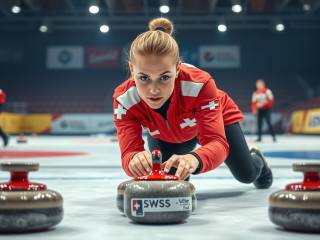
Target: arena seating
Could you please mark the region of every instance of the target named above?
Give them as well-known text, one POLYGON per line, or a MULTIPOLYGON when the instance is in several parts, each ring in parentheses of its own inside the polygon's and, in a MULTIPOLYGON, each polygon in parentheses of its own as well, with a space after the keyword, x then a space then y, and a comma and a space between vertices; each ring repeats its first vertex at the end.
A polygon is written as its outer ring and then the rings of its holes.
MULTIPOLYGON (((84 79, 78 80, 61 80, 50 83, 48 79, 46 84, 37 82, 31 83, 26 87, 15 88, 14 94, 9 94, 8 111, 15 111, 13 107, 14 103, 18 103, 28 109, 24 112, 35 113, 85 113, 112 112, 112 95, 115 87, 120 83, 114 75, 110 79, 106 80, 101 78, 88 80, 84 79)), ((319 100, 312 100, 306 103, 303 101, 305 98, 297 82, 292 81, 292 84, 287 84, 292 77, 283 75, 274 79, 273 76, 263 76, 269 86, 274 93, 275 99, 274 111, 281 111, 285 110, 291 106, 295 106, 301 102, 302 106, 306 105, 310 106, 314 104, 319 106, 319 100)), ((251 100, 251 95, 255 88, 255 81, 257 77, 249 74, 245 76, 234 77, 234 74, 222 74, 215 78, 217 84, 219 88, 227 92, 244 112, 250 112, 251 100)))

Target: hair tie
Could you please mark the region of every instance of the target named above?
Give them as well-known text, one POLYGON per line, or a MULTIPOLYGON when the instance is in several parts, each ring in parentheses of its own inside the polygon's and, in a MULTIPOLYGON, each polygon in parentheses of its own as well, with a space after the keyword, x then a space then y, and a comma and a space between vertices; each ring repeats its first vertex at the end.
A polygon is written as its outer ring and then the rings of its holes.
POLYGON ((165 32, 165 28, 160 26, 158 27, 156 27, 155 30, 157 30, 165 32))

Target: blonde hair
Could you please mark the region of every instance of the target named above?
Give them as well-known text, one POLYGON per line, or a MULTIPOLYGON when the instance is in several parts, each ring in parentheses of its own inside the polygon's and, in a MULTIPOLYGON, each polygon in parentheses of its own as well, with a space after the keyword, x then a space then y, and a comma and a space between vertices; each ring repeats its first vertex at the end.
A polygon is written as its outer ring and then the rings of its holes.
POLYGON ((145 56, 148 55, 154 55, 158 56, 167 55, 171 55, 175 60, 177 64, 180 60, 179 55, 179 48, 177 43, 171 35, 173 31, 173 24, 169 19, 165 18, 157 18, 149 21, 149 30, 138 35, 132 43, 130 48, 129 55, 129 62, 133 62, 137 55, 145 56))

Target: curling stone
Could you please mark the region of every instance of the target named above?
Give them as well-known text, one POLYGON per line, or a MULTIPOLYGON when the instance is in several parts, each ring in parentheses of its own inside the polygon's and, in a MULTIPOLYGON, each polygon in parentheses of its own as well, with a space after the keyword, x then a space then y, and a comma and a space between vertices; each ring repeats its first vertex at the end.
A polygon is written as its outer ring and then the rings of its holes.
POLYGON ((152 160, 153 162, 152 171, 149 175, 135 178, 136 179, 127 185, 124 192, 124 212, 128 218, 137 223, 152 224, 161 224, 178 223, 184 221, 190 216, 192 209, 192 195, 194 192, 194 186, 189 182, 181 180, 176 176, 167 174, 161 170, 161 155, 160 151, 156 150, 152 152, 152 160))
POLYGON ((128 184, 129 184, 135 180, 129 180, 124 182, 123 182, 118 185, 117 192, 117 199, 116 197, 117 203, 117 207, 119 210, 119 211, 123 213, 124 211, 124 192, 128 184))
POLYGON ((0 233, 8 232, 12 233, 21 232, 29 232, 46 230, 60 223, 63 217, 63 201, 62 197, 58 192, 47 189, 46 185, 38 183, 28 182, 28 172, 32 171, 36 171, 40 168, 38 163, 32 163, 12 162, 10 163, 2 163, 0 168, 4 171, 11 171, 11 180, 7 183, 0 183, 0 233))
POLYGON ((269 199, 269 219, 275 224, 285 229, 289 230, 307 232, 320 232, 320 162, 315 163, 293 164, 293 170, 303 172, 304 174, 304 178, 303 182, 288 184, 284 190, 273 193, 269 199))
POLYGON ((25 137, 24 133, 20 133, 18 139, 17 138, 17 143, 22 144, 27 143, 27 139, 25 137))
MULTIPOLYGON (((129 180, 124 182, 123 182, 118 185, 117 192, 117 199, 116 197, 117 203, 117 207, 121 213, 124 213, 124 192, 128 184, 129 184, 135 180, 129 180)), ((191 184, 190 187, 192 195, 192 212, 196 209, 197 205, 197 200, 195 192, 195 188, 194 185, 191 184)))

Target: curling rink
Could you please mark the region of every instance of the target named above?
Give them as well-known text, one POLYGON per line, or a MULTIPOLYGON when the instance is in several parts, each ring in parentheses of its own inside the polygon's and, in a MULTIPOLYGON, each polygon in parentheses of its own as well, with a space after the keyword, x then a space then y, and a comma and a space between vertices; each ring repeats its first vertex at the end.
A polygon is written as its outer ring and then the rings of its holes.
MULTIPOLYGON (((274 172, 274 184, 269 190, 256 190, 254 186, 240 183, 235 180, 225 165, 221 165, 218 169, 198 176, 192 176, 191 181, 195 186, 198 200, 197 210, 184 223, 169 225, 143 225, 135 224, 119 212, 116 205, 117 184, 129 179, 124 173, 120 164, 120 153, 117 142, 112 141, 112 137, 103 135, 93 136, 27 136, 28 143, 22 144, 16 143, 16 137, 11 137, 9 147, 0 150, 0 162, 15 161, 28 161, 40 163, 40 171, 29 173, 30 181, 45 183, 48 187, 61 193, 64 199, 64 218, 60 224, 50 231, 22 234, 10 234, 0 235, 0 239, 21 239, 25 240, 44 239, 69 239, 83 240, 92 239, 98 240, 107 239, 125 239, 154 240, 167 238, 188 240, 195 239, 244 239, 248 240, 265 239, 305 239, 319 239, 319 235, 284 231, 278 228, 269 221, 268 214, 268 198, 271 193, 284 188, 286 184, 302 180, 302 173, 291 171, 292 162, 311 162, 320 160, 320 137, 287 135, 278 136, 278 142, 273 144, 269 136, 265 136, 262 143, 257 144, 253 142, 254 137, 248 136, 249 145, 258 145, 262 150, 274 172), (45 152, 49 152, 47 157, 45 152)), ((8 172, 0 172, 0 182, 6 182, 9 176, 8 172)))

